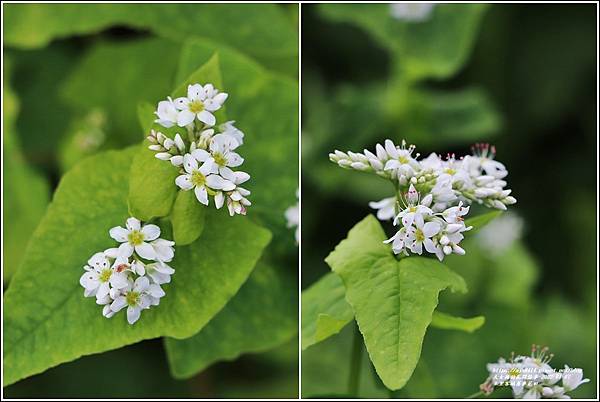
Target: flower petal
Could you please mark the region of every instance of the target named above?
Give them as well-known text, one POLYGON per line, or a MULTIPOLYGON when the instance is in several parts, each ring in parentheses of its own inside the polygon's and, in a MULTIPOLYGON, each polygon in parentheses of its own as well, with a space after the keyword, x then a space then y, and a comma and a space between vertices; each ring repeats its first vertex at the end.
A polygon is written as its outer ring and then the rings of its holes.
POLYGON ((183 165, 185 170, 188 174, 192 174, 193 172, 194 171, 198 169, 198 161, 190 154, 185 154, 184 157, 184 161, 183 165))
POLYGON ((109 230, 109 235, 115 240, 122 243, 127 241, 127 236, 130 232, 128 230, 124 228, 119 226, 120 227, 114 227, 109 230))
POLYGON ((149 241, 155 240, 155 239, 159 237, 161 232, 159 227, 156 225, 152 224, 148 224, 141 228, 142 235, 143 233, 144 235, 144 240, 149 241))
POLYGON ((209 157, 210 159, 210 153, 203 149, 197 149, 192 152, 192 155, 197 161, 202 162, 206 161, 209 157))
POLYGON ((156 258, 156 254, 153 247, 148 243, 144 242, 142 244, 138 245, 135 246, 135 250, 137 254, 141 257, 145 259, 153 260, 156 258))
POLYGON ((195 187, 194 191, 197 199, 201 203, 205 205, 209 204, 208 196, 206 188, 203 186, 199 186, 201 187, 195 187))
POLYGON ((423 229, 423 234, 428 238, 429 238, 437 234, 441 230, 441 226, 439 223, 435 222, 428 222, 424 224, 423 229))
POLYGON ((216 122, 216 119, 214 115, 208 111, 204 110, 197 114, 198 120, 199 120, 209 126, 213 126, 216 122))
POLYGON ((127 310, 127 319, 129 324, 133 324, 140 318, 141 310, 138 306, 134 307, 130 306, 127 310))
POLYGON ((130 257, 133 253, 134 249, 132 245, 127 242, 121 244, 118 249, 119 256, 125 257, 126 258, 130 257))
POLYGON ((195 115, 194 113, 188 110, 183 110, 178 113, 177 119, 177 123, 179 127, 184 127, 190 124, 194 121, 195 115))
POLYGON ((126 299, 124 296, 119 296, 111 303, 110 308, 112 311, 117 312, 124 308, 127 304, 126 299))
POLYGON ((188 190, 192 189, 194 187, 191 181, 191 177, 189 174, 185 174, 177 177, 175 181, 176 185, 182 189, 187 191, 188 190))

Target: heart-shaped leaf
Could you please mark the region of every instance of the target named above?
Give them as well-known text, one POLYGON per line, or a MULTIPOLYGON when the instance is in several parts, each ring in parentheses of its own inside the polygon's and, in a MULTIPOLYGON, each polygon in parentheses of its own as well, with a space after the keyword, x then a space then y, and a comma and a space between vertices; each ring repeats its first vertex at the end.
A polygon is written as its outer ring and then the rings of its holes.
POLYGON ((85 159, 63 177, 54 195, 53 200, 30 242, 21 265, 4 296, 4 386, 64 362, 73 360, 83 355, 102 352, 146 339, 164 336, 179 338, 189 337, 199 331, 235 294, 248 277, 270 239, 270 233, 244 218, 232 219, 220 211, 214 211, 207 217, 204 235, 190 246, 176 247, 176 256, 171 264, 176 270, 171 283, 163 287, 166 293, 159 306, 143 312, 140 320, 133 325, 128 324, 123 313, 108 319, 104 318, 94 299, 84 298, 79 279, 83 272, 83 266, 92 254, 116 245, 107 233, 111 227, 121 225, 128 216, 127 199, 129 170, 136 147, 121 151, 110 151, 85 159))
POLYGON ((418 362, 426 329, 431 321, 433 312, 437 305, 439 292, 449 287, 454 291, 466 292, 466 285, 461 277, 436 260, 422 257, 407 257, 397 261, 388 246, 382 242, 387 238, 379 223, 373 216, 369 215, 355 226, 348 235, 326 259, 332 270, 340 276, 346 288, 346 297, 353 310, 372 362, 379 376, 387 387, 393 390, 402 388, 411 376, 418 362))
POLYGON ((179 340, 166 337, 165 344, 171 372, 175 378, 187 378, 201 371, 216 361, 232 360, 244 353, 257 353, 277 346, 289 340, 297 331, 297 289, 294 267, 278 267, 260 260, 257 266, 236 296, 197 334, 189 338, 179 340), (283 271, 282 268, 290 268, 290 271, 283 271))

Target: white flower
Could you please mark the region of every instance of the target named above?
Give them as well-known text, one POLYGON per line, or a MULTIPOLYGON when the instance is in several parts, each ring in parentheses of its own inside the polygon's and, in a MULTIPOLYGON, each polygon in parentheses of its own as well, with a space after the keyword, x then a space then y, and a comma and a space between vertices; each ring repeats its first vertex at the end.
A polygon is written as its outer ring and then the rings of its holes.
POLYGON ((187 126, 193 122, 195 118, 209 126, 213 126, 216 122, 216 117, 211 113, 221 108, 228 96, 227 93, 220 92, 214 88, 212 84, 207 84, 203 86, 199 84, 188 85, 187 97, 182 97, 175 99, 174 103, 176 108, 180 110, 177 121, 177 124, 181 127, 187 126))
POLYGON ((171 279, 171 275, 175 273, 174 269, 162 261, 158 261, 158 262, 150 264, 145 267, 146 269, 147 277, 148 275, 153 282, 159 285, 170 283, 171 279))
POLYGON ((133 217, 129 217, 126 222, 126 228, 120 227, 114 227, 110 229, 109 234, 115 240, 122 243, 119 247, 119 255, 126 257, 130 257, 134 251, 141 257, 146 259, 153 260, 157 257, 153 247, 147 242, 157 239, 160 234, 160 228, 152 224, 148 224, 141 227, 140 221, 133 217))
POLYGON ((433 212, 429 207, 432 200, 432 196, 428 195, 421 200, 419 200, 419 195, 414 186, 411 184, 406 196, 406 208, 401 211, 394 219, 394 226, 400 218, 404 226, 407 227, 412 225, 414 221, 418 222, 423 225, 424 216, 428 216, 433 214, 433 212))
POLYGON ((198 161, 208 163, 219 171, 223 175, 222 169, 229 167, 229 168, 241 166, 244 160, 240 155, 233 151, 238 145, 237 140, 231 136, 223 134, 216 134, 212 139, 209 146, 210 153, 203 149, 196 149, 192 154, 198 161))
POLYGON ((186 191, 193 189, 197 199, 201 203, 205 205, 209 204, 207 187, 217 190, 232 190, 236 186, 234 184, 215 173, 214 165, 211 161, 205 160, 203 164, 199 167, 197 159, 190 154, 184 155, 184 161, 183 165, 186 173, 181 175, 176 178, 175 183, 182 189, 186 191))
POLYGON ((462 217, 469 213, 470 206, 464 207, 461 200, 457 206, 448 208, 441 213, 442 217, 449 223, 457 223, 463 221, 462 217))
POLYGON ((434 3, 390 3, 391 14, 395 19, 411 22, 421 22, 427 20, 436 4, 434 3))
POLYGON ((401 229, 397 231, 395 235, 388 239, 383 242, 387 244, 392 243, 392 249, 395 254, 399 254, 404 252, 406 254, 405 247, 406 249, 407 232, 406 228, 402 227, 401 229))
POLYGON ((160 262, 170 262, 174 257, 174 248, 175 242, 160 238, 150 242, 156 254, 156 260, 160 262))
POLYGON ((129 282, 123 293, 117 296, 110 306, 110 309, 115 313, 127 307, 127 319, 129 324, 133 324, 140 318, 141 310, 157 304, 153 298, 160 299, 165 294, 158 284, 150 284, 150 283, 147 277, 138 277, 135 282, 129 281, 129 282))
POLYGON ((403 139, 401 148, 396 146, 389 139, 384 142, 386 152, 390 158, 385 164, 384 169, 386 171, 390 170, 395 171, 399 179, 403 176, 409 178, 415 175, 416 172, 420 170, 420 165, 418 161, 411 156, 415 148, 414 144, 406 148, 406 143, 403 139))
POLYGON ((169 96, 166 101, 160 101, 156 110, 155 113, 158 117, 155 122, 167 128, 171 127, 177 123, 179 113, 172 99, 169 96))
POLYGON ((218 210, 224 205, 225 201, 227 202, 227 206, 230 216, 234 216, 236 214, 246 215, 246 207, 250 206, 251 202, 246 198, 252 193, 239 185, 242 184, 250 179, 250 175, 245 172, 239 171, 235 172, 228 168, 222 168, 221 171, 224 176, 223 177, 234 185, 233 189, 225 192, 220 191, 215 194, 215 205, 218 210))
POLYGON ((565 365, 564 370, 562 376, 562 386, 565 392, 569 392, 579 387, 579 385, 586 383, 591 380, 587 378, 583 380, 583 370, 576 368, 575 369, 571 368, 567 365, 565 365))
POLYGON ((100 300, 108 296, 110 291, 110 287, 121 288, 127 286, 127 278, 125 274, 116 271, 110 267, 110 263, 107 257, 102 253, 95 253, 88 261, 88 265, 84 266, 85 273, 81 276, 80 281, 81 286, 85 288, 84 295, 86 297, 96 296, 97 299, 100 300))
POLYGON ((395 215, 396 197, 389 197, 376 202, 369 202, 369 207, 377 210, 377 218, 382 221, 391 220, 395 215))
POLYGON ((227 135, 235 139, 238 145, 230 149, 234 149, 243 144, 244 133, 240 130, 234 126, 235 121, 227 121, 219 126, 219 129, 223 135, 227 135))
MULTIPOLYGON (((289 228, 296 227, 295 234, 295 239, 298 244, 299 240, 299 213, 300 213, 298 203, 286 209, 285 213, 285 217, 287 221, 287 227, 289 228)), ((298 197, 298 189, 295 196, 298 197)))
POLYGON ((426 250, 431 253, 436 253, 436 248, 431 238, 440 232, 442 226, 437 222, 428 222, 424 223, 424 221, 419 219, 415 219, 414 224, 415 226, 406 227, 407 235, 405 240, 412 252, 421 255, 423 246, 424 245, 426 250))

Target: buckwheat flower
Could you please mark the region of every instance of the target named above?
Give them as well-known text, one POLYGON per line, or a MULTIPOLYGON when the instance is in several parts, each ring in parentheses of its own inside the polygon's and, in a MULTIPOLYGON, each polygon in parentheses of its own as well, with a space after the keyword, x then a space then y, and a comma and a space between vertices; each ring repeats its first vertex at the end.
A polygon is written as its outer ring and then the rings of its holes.
POLYGON ((239 144, 235 138, 224 134, 217 134, 212 139, 209 146, 209 152, 202 149, 198 149, 193 152, 193 156, 200 162, 208 162, 216 167, 221 175, 223 175, 222 170, 227 167, 231 168, 241 166, 244 160, 240 155, 233 151, 239 144))
MULTIPOLYGON (((134 281, 136 282, 130 281, 122 294, 117 297, 110 306, 110 309, 115 313, 127 307, 127 319, 130 324, 134 324, 140 317, 142 309, 146 309, 150 307, 152 301, 150 297, 150 283, 147 277, 139 277, 134 281)), ((154 288, 156 294, 158 294, 154 288)))
POLYGON ((120 227, 114 227, 110 229, 109 234, 115 240, 122 243, 119 247, 119 255, 126 257, 130 257, 134 251, 141 257, 146 259, 153 260, 157 257, 153 247, 147 242, 157 239, 160 234, 160 228, 152 224, 147 224, 142 227, 140 221, 133 217, 129 217, 126 222, 126 228, 120 227))
POLYGON ((448 208, 441 213, 442 217, 449 223, 455 223, 463 221, 463 216, 467 215, 469 211, 470 207, 468 206, 464 207, 461 200, 457 206, 448 208))
POLYGON ((498 179, 504 178, 508 173, 505 166, 501 163, 494 160, 496 153, 495 147, 488 144, 478 143, 470 147, 474 155, 467 158, 467 163, 471 169, 476 168, 481 168, 485 173, 498 179))
POLYGON ((582 384, 586 383, 591 380, 588 378, 583 379, 583 373, 582 369, 578 368, 574 369, 565 364, 564 369, 562 376, 562 387, 564 390, 564 392, 569 392, 574 390, 582 384))
POLYGON ((171 282, 171 276, 175 273, 174 269, 165 263, 161 261, 157 261, 156 263, 149 264, 145 267, 147 275, 153 283, 160 285, 171 282))
POLYGON ((157 109, 154 114, 159 118, 154 121, 166 128, 171 127, 177 123, 179 117, 179 113, 172 99, 169 96, 166 101, 159 101, 157 109))
POLYGON ((401 147, 396 147, 390 139, 385 141, 385 150, 390 158, 385 164, 384 169, 386 171, 390 170, 396 172, 399 179, 403 176, 410 178, 421 168, 419 162, 411 156, 415 148, 414 144, 406 148, 406 143, 403 139, 401 147))
POLYGON ((222 134, 227 135, 235 139, 238 145, 230 149, 234 149, 238 146, 241 146, 243 143, 244 133, 240 130, 234 126, 235 121, 228 121, 218 126, 222 134))
POLYGON ((422 254, 423 244, 428 252, 432 253, 436 253, 436 248, 431 238, 439 233, 441 229, 440 223, 436 222, 424 222, 421 220, 415 220, 413 226, 406 227, 407 236, 405 240, 408 246, 413 253, 422 254))
POLYGON ((395 254, 402 254, 400 253, 409 254, 406 252, 407 240, 407 228, 403 227, 395 233, 391 238, 384 241, 385 245, 386 244, 392 243, 392 249, 395 254))
POLYGON ((197 199, 201 203, 205 205, 209 205, 208 192, 209 187, 216 190, 230 190, 235 187, 232 183, 224 179, 216 173, 214 163, 206 159, 199 168, 197 159, 189 153, 184 156, 184 161, 183 165, 186 173, 178 176, 175 181, 178 187, 186 191, 193 189, 197 199))
POLYGON ((174 257, 174 250, 175 242, 160 238, 155 240, 150 243, 152 246, 156 254, 156 260, 160 262, 170 262, 174 257))
POLYGON ((188 85, 187 97, 182 97, 175 99, 174 103, 179 112, 177 123, 181 128, 192 123, 196 118, 207 125, 212 126, 216 123, 216 119, 212 112, 214 112, 221 108, 228 96, 227 93, 220 92, 214 88, 212 84, 207 84, 203 86, 199 84, 188 85))
POLYGON ((127 286, 127 278, 125 274, 116 271, 110 267, 110 263, 104 253, 97 253, 88 260, 88 265, 84 266, 85 273, 80 277, 80 284, 84 289, 84 297, 96 296, 97 299, 100 300, 108 296, 110 291, 110 287, 121 288, 127 286))
POLYGON ((436 4, 434 3, 390 3, 390 11, 393 18, 409 22, 422 22, 428 19, 436 4))
POLYGON ((369 207, 373 209, 377 210, 377 218, 382 221, 390 220, 396 215, 395 211, 396 203, 396 197, 390 197, 374 202, 369 202, 369 207))
POLYGON ((394 218, 394 224, 401 219, 404 226, 407 227, 412 225, 414 221, 416 221, 423 225, 424 216, 428 216, 433 214, 433 212, 429 207, 432 201, 432 196, 429 194, 422 199, 424 200, 419 200, 419 195, 414 186, 411 184, 405 198, 405 208, 394 218))

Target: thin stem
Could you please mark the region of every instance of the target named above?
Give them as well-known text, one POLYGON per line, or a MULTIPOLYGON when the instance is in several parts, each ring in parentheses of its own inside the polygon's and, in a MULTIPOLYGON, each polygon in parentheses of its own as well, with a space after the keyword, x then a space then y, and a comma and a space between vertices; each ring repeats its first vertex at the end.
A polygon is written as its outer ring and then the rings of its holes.
POLYGON ((466 397, 463 399, 474 399, 485 394, 484 393, 483 391, 479 391, 466 397))
POLYGON ((363 351, 363 339, 356 323, 355 325, 355 330, 352 348, 352 354, 351 359, 350 372, 348 382, 348 394, 357 397, 359 392, 361 364, 363 351))

